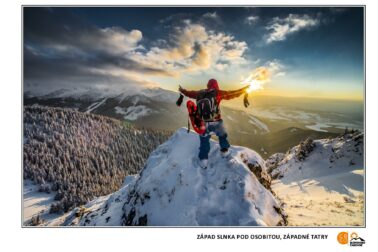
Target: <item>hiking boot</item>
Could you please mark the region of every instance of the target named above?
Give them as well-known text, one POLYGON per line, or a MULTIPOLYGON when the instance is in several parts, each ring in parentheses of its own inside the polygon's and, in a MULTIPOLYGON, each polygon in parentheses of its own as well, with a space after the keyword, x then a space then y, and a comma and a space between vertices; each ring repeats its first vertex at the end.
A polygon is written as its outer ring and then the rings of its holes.
POLYGON ((228 148, 222 148, 221 151, 221 156, 222 158, 226 158, 230 156, 231 153, 228 148))
POLYGON ((201 168, 206 169, 208 164, 208 160, 207 159, 203 159, 199 161, 199 164, 201 168))

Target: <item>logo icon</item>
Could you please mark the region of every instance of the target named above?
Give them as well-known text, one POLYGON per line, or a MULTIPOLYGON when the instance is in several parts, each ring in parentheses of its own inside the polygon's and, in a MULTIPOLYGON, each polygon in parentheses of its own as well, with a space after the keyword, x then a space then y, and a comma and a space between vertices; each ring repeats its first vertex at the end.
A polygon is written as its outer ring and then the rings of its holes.
POLYGON ((337 239, 339 243, 343 245, 348 244, 348 232, 341 232, 337 235, 337 239))
POLYGON ((365 244, 365 240, 363 238, 359 237, 357 233, 356 232, 352 232, 350 238, 351 238, 350 242, 350 246, 363 246, 361 245, 365 244))

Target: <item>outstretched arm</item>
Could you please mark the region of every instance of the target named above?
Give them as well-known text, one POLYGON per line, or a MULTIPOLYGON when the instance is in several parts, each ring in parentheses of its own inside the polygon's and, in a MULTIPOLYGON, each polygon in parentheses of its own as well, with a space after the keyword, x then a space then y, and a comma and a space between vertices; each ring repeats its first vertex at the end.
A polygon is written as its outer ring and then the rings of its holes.
POLYGON ((219 90, 222 99, 229 100, 236 98, 240 96, 245 93, 249 86, 249 85, 237 90, 227 91, 219 90))
POLYGON ((180 86, 179 89, 180 92, 184 95, 190 98, 195 99, 197 98, 199 91, 190 91, 185 89, 180 86))

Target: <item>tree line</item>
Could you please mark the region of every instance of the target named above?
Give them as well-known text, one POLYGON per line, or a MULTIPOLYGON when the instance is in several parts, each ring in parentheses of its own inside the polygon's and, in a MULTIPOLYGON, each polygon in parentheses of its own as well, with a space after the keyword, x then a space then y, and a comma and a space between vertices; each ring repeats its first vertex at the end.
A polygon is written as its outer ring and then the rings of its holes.
POLYGON ((172 132, 167 131, 160 131, 148 129, 137 129, 129 124, 108 117, 87 113, 82 113, 71 109, 36 106, 24 106, 24 121, 23 170, 24 179, 30 179, 40 185, 40 191, 56 193, 55 198, 56 202, 52 204, 50 212, 65 212, 75 207, 86 203, 96 197, 109 194, 119 189, 126 175, 139 173, 150 153, 159 145, 168 139, 172 132))

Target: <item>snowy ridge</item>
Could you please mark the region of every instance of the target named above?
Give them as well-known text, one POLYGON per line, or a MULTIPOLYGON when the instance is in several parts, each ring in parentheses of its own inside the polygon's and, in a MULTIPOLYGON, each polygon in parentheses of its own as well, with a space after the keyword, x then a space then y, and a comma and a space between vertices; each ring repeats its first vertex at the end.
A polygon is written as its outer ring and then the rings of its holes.
POLYGON ((312 141, 313 148, 310 150, 305 150, 309 148, 305 145, 299 145, 292 148, 285 156, 281 156, 282 160, 278 163, 278 167, 272 172, 273 177, 278 173, 287 180, 293 180, 299 178, 310 178, 323 176, 327 176, 331 173, 334 173, 350 171, 356 169, 363 169, 363 133, 358 133, 360 134, 349 135, 332 139, 324 139, 312 141), (303 172, 299 173, 294 169, 300 166, 304 166, 303 172), (307 154, 303 155, 303 151, 308 152, 307 154))
POLYGON ((92 112, 92 111, 100 106, 105 102, 106 102, 107 98, 104 98, 104 99, 98 102, 96 102, 89 106, 85 112, 85 113, 89 113, 92 112))
POLYGON ((310 140, 306 140, 299 145, 294 147, 285 154, 276 154, 267 159, 266 165, 273 178, 277 178, 272 184, 272 188, 277 195, 285 204, 285 210, 289 217, 288 219, 289 225, 304 226, 312 226, 316 225, 329 226, 361 226, 364 222, 364 170, 363 147, 363 133, 356 131, 334 139, 310 140))
POLYGON ((130 106, 126 108, 127 109, 117 106, 114 108, 116 113, 119 114, 123 115, 123 118, 126 120, 134 121, 141 117, 146 116, 154 112, 153 110, 143 105, 138 105, 134 106, 130 106))
POLYGON ((123 225, 178 226, 272 226, 285 224, 285 216, 277 200, 270 191, 270 179, 265 170, 264 161, 255 151, 242 147, 232 147, 232 156, 228 159, 220 158, 219 145, 212 140, 208 169, 203 169, 198 166, 196 158, 199 145, 198 135, 192 132, 188 134, 184 128, 177 131, 168 141, 161 145, 150 155, 144 168, 139 175, 128 177, 120 190, 108 196, 100 198, 87 204, 82 210, 77 208, 66 218, 65 225, 88 225, 92 226, 123 225))
POLYGON ((136 86, 120 87, 105 88, 103 87, 83 87, 67 88, 57 89, 52 91, 46 90, 42 90, 38 91, 37 89, 30 90, 26 90, 25 93, 28 97, 37 97, 45 99, 50 98, 84 98, 98 102, 99 99, 112 98, 117 98, 121 103, 124 99, 136 96, 144 96, 149 98, 153 100, 171 102, 175 102, 178 96, 178 93, 173 91, 168 90, 157 87, 146 87, 135 85, 136 86))

